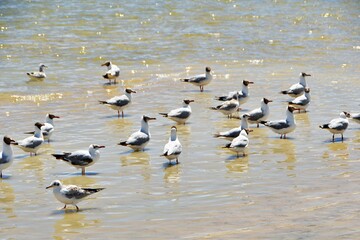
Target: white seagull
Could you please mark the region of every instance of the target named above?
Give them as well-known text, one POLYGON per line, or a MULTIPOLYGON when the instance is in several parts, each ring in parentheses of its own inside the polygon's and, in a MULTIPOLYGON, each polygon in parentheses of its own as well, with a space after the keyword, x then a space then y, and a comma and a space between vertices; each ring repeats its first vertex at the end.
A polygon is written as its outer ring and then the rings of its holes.
POLYGON ((180 142, 177 137, 177 128, 174 126, 171 127, 171 132, 170 137, 168 142, 164 147, 163 154, 160 156, 164 156, 168 159, 170 164, 171 164, 171 160, 176 159, 176 164, 178 164, 178 158, 182 151, 182 146, 180 142))
POLYGON ((120 142, 118 145, 127 146, 131 148, 135 151, 137 151, 144 150, 145 146, 149 143, 151 136, 149 130, 148 120, 156 120, 156 118, 153 118, 143 115, 141 119, 141 126, 140 130, 131 134, 129 138, 125 141, 120 142))
POLYGON ((52 154, 55 158, 59 160, 60 159, 75 167, 76 168, 81 168, 82 172, 81 170, 82 175, 85 175, 85 167, 88 167, 92 165, 99 160, 100 156, 100 152, 99 149, 101 148, 105 148, 105 146, 99 145, 91 144, 88 150, 79 150, 72 153, 66 152, 65 152, 61 154, 52 154))
POLYGON ((307 76, 312 76, 309 74, 307 74, 303 72, 299 74, 299 82, 293 85, 287 90, 281 91, 282 94, 287 94, 291 96, 292 97, 297 97, 301 95, 304 91, 307 86, 305 78, 307 76))
POLYGON ((263 98, 261 101, 261 107, 259 108, 257 108, 249 112, 248 115, 249 115, 248 122, 252 124, 257 124, 257 127, 259 127, 259 123, 262 121, 266 120, 268 117, 270 112, 268 103, 272 102, 273 101, 266 98, 263 98))
POLYGON ((299 114, 302 109, 305 112, 311 100, 310 93, 310 88, 305 88, 305 93, 302 95, 298 97, 293 100, 288 102, 290 106, 292 106, 298 109, 299 112, 299 114))
POLYGON ((76 204, 83 200, 84 200, 84 198, 90 195, 105 189, 106 188, 82 188, 75 185, 64 185, 58 180, 54 180, 50 185, 46 187, 46 189, 53 188, 53 193, 55 197, 57 200, 66 205, 61 209, 65 209, 68 204, 75 206, 77 211, 79 211, 79 207, 76 204))
POLYGON ((45 73, 44 68, 47 68, 47 66, 45 66, 45 65, 41 63, 39 66, 39 71, 37 72, 28 72, 27 74, 31 80, 42 80, 46 78, 46 74, 45 73))
POLYGON ((333 134, 332 139, 333 143, 334 141, 334 135, 337 134, 341 134, 342 142, 343 140, 343 134, 344 132, 347 128, 349 124, 349 122, 347 118, 350 118, 350 114, 346 112, 341 112, 339 118, 332 119, 329 123, 318 126, 322 129, 326 129, 332 133, 333 134))
POLYGON ((350 116, 351 119, 360 124, 360 113, 351 113, 350 116))
POLYGON ((280 138, 282 138, 286 139, 286 134, 287 134, 295 130, 296 126, 295 120, 294 118, 293 111, 298 109, 288 106, 287 108, 286 115, 286 119, 282 120, 274 121, 263 121, 259 122, 270 128, 272 131, 281 135, 280 138))
POLYGON ((230 100, 226 101, 219 105, 215 107, 211 107, 210 109, 218 111, 229 117, 227 118, 231 118, 233 113, 241 109, 239 109, 239 108, 238 93, 236 93, 234 97, 230 100))
POLYGON ((41 128, 45 125, 37 121, 37 123, 35 123, 35 131, 33 136, 26 138, 22 140, 18 141, 18 145, 23 151, 31 153, 30 154, 31 157, 32 153, 36 154, 41 145, 44 143, 44 139, 43 134, 41 128))
POLYGON ((240 132, 244 129, 247 129, 248 127, 248 121, 249 115, 247 114, 243 114, 241 119, 241 123, 239 127, 231 129, 231 130, 218 133, 214 135, 214 137, 219 138, 225 139, 231 141, 235 138, 239 136, 240 132))
POLYGON ((109 80, 109 84, 111 84, 111 80, 113 79, 115 84, 117 83, 116 80, 120 75, 120 70, 117 65, 111 63, 113 62, 110 61, 108 61, 104 63, 100 66, 106 66, 108 70, 103 76, 104 78, 109 80))
POLYGON ((206 67, 205 70, 205 74, 194 76, 189 78, 181 79, 181 81, 186 82, 188 82, 196 86, 198 86, 200 87, 200 91, 203 92, 204 88, 203 88, 204 86, 209 84, 211 81, 213 77, 211 73, 211 69, 210 67, 206 67))
POLYGON ((249 87, 248 89, 249 84, 254 84, 254 82, 246 80, 243 80, 242 83, 242 90, 240 91, 235 91, 229 92, 227 96, 225 96, 215 97, 216 100, 225 101, 233 99, 236 95, 236 94, 240 95, 238 97, 238 99, 240 105, 243 104, 248 101, 249 97, 249 87))
POLYGON ((184 101, 183 99, 183 107, 171 110, 169 113, 159 113, 159 114, 172 120, 180 124, 185 124, 185 123, 192 113, 190 105, 191 102, 194 102, 194 100, 189 100, 185 99, 184 101))
POLYGON ((120 110, 122 113, 122 119, 124 116, 123 110, 129 106, 131 104, 132 100, 132 93, 136 93, 137 92, 129 88, 126 88, 125 90, 125 94, 120 96, 116 96, 112 98, 105 101, 98 101, 102 104, 104 104, 112 108, 113 109, 118 111, 118 119, 120 116, 120 110))
MULTIPOLYGON (((50 142, 50 138, 54 130, 54 118, 59 118, 61 117, 51 114, 47 114, 46 116, 44 125, 41 129, 43 134, 44 140, 48 140, 48 142, 50 142)), ((26 134, 34 134, 34 131, 30 131, 32 132, 26 132, 26 134)))
POLYGON ((229 143, 223 148, 228 148, 232 151, 236 152, 237 153, 237 157, 239 157, 239 153, 243 153, 243 156, 245 156, 245 149, 248 147, 249 143, 248 135, 249 131, 248 129, 242 129, 238 137, 234 138, 231 143, 229 143))
POLYGON ((17 145, 18 143, 14 140, 7 136, 4 136, 3 141, 3 149, 1 153, 0 151, 0 180, 2 177, 2 170, 3 170, 7 168, 12 164, 13 160, 13 150, 11 144, 17 145))

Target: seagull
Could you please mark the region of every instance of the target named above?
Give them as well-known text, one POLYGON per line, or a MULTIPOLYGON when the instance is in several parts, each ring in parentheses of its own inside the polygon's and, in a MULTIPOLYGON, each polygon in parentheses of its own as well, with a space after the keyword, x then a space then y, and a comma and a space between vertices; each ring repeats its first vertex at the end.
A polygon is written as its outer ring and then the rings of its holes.
POLYGON ((240 105, 246 103, 249 98, 249 92, 248 85, 250 84, 254 84, 254 82, 246 80, 243 80, 242 84, 242 88, 241 92, 233 91, 228 93, 228 95, 226 96, 215 97, 216 100, 225 101, 230 100, 236 96, 236 94, 239 94, 238 99, 240 105))
POLYGON ((190 105, 191 102, 194 102, 194 100, 189 100, 185 99, 184 101, 183 99, 183 107, 172 110, 168 113, 158 113, 180 124, 185 124, 185 123, 192 113, 190 105))
POLYGON ((282 138, 286 139, 286 134, 287 134, 295 130, 296 126, 296 125, 293 113, 294 110, 298 110, 296 108, 289 106, 287 108, 286 114, 286 118, 285 120, 271 121, 263 121, 259 122, 261 123, 268 127, 273 131, 281 135, 280 138, 281 140, 282 138))
POLYGON ((82 188, 75 185, 64 185, 58 180, 54 180, 50 185, 46 187, 46 189, 53 188, 53 193, 56 199, 62 203, 66 204, 65 205, 62 209, 66 209, 67 204, 73 205, 75 206, 77 211, 79 211, 79 207, 76 204, 83 200, 86 197, 90 195, 105 189, 106 188, 82 188))
POLYGON ((337 134, 341 134, 342 142, 343 140, 343 134, 344 132, 347 128, 349 124, 349 122, 347 118, 349 118, 351 117, 349 113, 345 112, 341 112, 340 115, 340 117, 335 119, 332 119, 329 123, 318 126, 322 129, 326 129, 330 131, 333 134, 332 139, 333 143, 334 141, 334 135, 337 134))
POLYGON ((170 165, 171 164, 171 160, 176 159, 176 164, 178 164, 178 158, 182 151, 182 146, 180 142, 177 137, 177 128, 174 126, 172 126, 171 129, 171 134, 168 142, 164 147, 163 154, 160 156, 165 156, 169 161, 170 165))
POLYGON ((352 113, 354 114, 350 114, 350 118, 355 121, 355 122, 360 123, 360 113, 352 113))
POLYGON ((200 92, 203 92, 204 88, 203 88, 204 86, 209 84, 211 81, 213 77, 211 73, 211 69, 210 67, 206 67, 205 70, 205 74, 199 75, 184 79, 181 79, 182 82, 188 82, 196 86, 199 86, 200 88, 200 92))
POLYGON ((127 146, 131 148, 135 151, 137 151, 144 150, 145 146, 149 143, 151 136, 149 130, 148 120, 156 120, 156 118, 153 118, 143 115, 141 119, 141 127, 139 131, 135 132, 125 141, 120 142, 118 145, 127 146))
POLYGON ((259 123, 262 121, 266 120, 268 117, 270 112, 269 109, 268 103, 273 101, 266 98, 263 98, 261 101, 261 107, 259 108, 257 108, 249 112, 248 115, 249 115, 248 122, 252 124, 257 124, 257 127, 259 127, 259 123))
POLYGON ((290 106, 292 106, 298 109, 299 113, 300 113, 301 110, 305 110, 303 111, 306 112, 306 110, 311 100, 310 95, 310 88, 305 88, 305 93, 302 95, 298 97, 293 100, 288 102, 290 106))
POLYGON ((7 136, 4 136, 3 141, 3 149, 1 153, 0 151, 0 180, 2 177, 2 170, 6 169, 7 168, 12 164, 13 160, 13 150, 11 146, 11 144, 15 145, 19 144, 16 141, 7 136))
POLYGON ((123 110, 128 107, 131 103, 132 99, 132 97, 131 93, 135 93, 137 92, 129 88, 126 88, 125 90, 125 94, 120 96, 116 96, 112 98, 105 101, 98 101, 102 104, 105 104, 112 108, 113 109, 118 111, 118 119, 120 116, 120 110, 122 113, 122 119, 124 116, 123 110))
POLYGON ((239 106, 238 95, 239 97, 238 93, 236 93, 231 100, 228 100, 222 103, 222 104, 215 107, 211 107, 210 109, 219 111, 225 115, 227 115, 229 119, 230 118, 231 118, 233 113, 239 110, 239 106))
POLYGON ((234 128, 228 131, 218 133, 214 135, 215 136, 213 137, 220 138, 232 141, 234 138, 238 137, 240 133, 243 129, 247 129, 248 127, 248 121, 249 115, 247 114, 243 114, 241 119, 241 123, 239 127, 238 128, 234 128))
POLYGON ((111 84, 111 80, 114 79, 114 84, 116 84, 116 78, 119 77, 120 73, 120 69, 116 66, 118 65, 112 64, 112 62, 110 61, 108 61, 104 63, 100 66, 107 66, 108 71, 103 75, 104 78, 109 80, 109 84, 111 84))
POLYGON ((305 78, 307 76, 312 76, 309 74, 307 74, 303 72, 299 74, 299 82, 293 85, 287 90, 281 91, 282 94, 287 94, 291 96, 292 97, 297 97, 301 95, 304 91, 307 86, 305 78))
POLYGON ((82 172, 81 171, 82 175, 85 175, 85 167, 88 167, 92 165, 97 161, 98 161, 100 157, 100 153, 99 149, 101 148, 105 148, 105 146, 99 145, 91 144, 88 150, 79 150, 72 153, 66 152, 65 152, 61 154, 52 154, 55 158, 59 160, 60 159, 68 163, 76 168, 81 168, 82 172))
MULTIPOLYGON (((48 140, 48 142, 50 142, 50 138, 54 130, 54 123, 53 119, 55 118, 59 118, 61 117, 51 114, 47 114, 45 120, 44 126, 41 128, 44 138, 44 140, 48 140)), ((27 132, 24 134, 34 134, 34 131, 30 131, 32 132, 27 132)))
POLYGON ((41 63, 39 66, 39 71, 37 72, 28 72, 27 74, 31 80, 42 80, 46 78, 46 74, 45 73, 44 68, 47 68, 47 66, 45 66, 45 65, 41 63))
POLYGON ((240 136, 238 136, 232 140, 232 142, 227 144, 224 148, 228 148, 232 151, 236 152, 237 153, 237 157, 239 157, 239 153, 243 153, 243 156, 245 156, 245 150, 248 146, 249 144, 248 133, 251 132, 247 129, 242 129, 239 135, 240 136))
POLYGON ((44 139, 43 134, 41 128, 45 125, 39 122, 36 122, 35 125, 35 131, 33 136, 26 138, 22 140, 18 141, 18 145, 23 151, 28 152, 29 152, 31 157, 32 153, 36 154, 41 145, 44 143, 44 139))

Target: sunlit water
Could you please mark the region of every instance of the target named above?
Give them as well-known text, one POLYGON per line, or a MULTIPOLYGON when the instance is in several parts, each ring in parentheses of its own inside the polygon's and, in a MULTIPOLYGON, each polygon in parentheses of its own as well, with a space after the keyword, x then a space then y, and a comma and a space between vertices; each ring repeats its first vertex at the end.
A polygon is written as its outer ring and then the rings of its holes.
POLYGON ((0 1, 0 135, 9 135, 16 139, 26 138, 24 132, 32 130, 34 121, 43 121, 48 112, 61 116, 55 123, 56 129, 51 143, 43 145, 38 156, 30 157, 19 149, 15 149, 16 158, 12 166, 4 171, 5 179, 0 181, 0 237, 20 239, 30 234, 32 238, 43 239, 113 238, 186 239, 257 239, 262 238, 285 239, 313 238, 332 239, 353 239, 359 236, 360 165, 359 156, 360 129, 358 124, 351 122, 343 143, 337 138, 335 143, 331 143, 331 134, 317 127, 338 116, 341 111, 359 112, 360 70, 359 5, 358 1, 266 1, 151 1, 103 2, 105 1, 0 1), (212 97, 239 89, 244 78, 255 82, 250 89, 251 99, 242 106, 242 113, 259 106, 262 96, 274 100, 270 107, 270 120, 284 118, 288 97, 277 93, 298 81, 298 74, 303 71, 313 75, 308 78, 312 99, 308 113, 296 114, 297 129, 284 140, 263 126, 251 133, 247 157, 236 158, 233 153, 222 148, 227 142, 211 137, 216 132, 239 126, 239 119, 230 119, 208 108, 219 104, 212 97), (167 160, 160 155, 174 123, 157 114, 181 106, 183 98, 194 99, 192 116, 188 125, 178 125, 178 133, 183 149, 179 165, 168 167, 167 160), (63 207, 45 187, 56 178, 67 184, 107 188, 79 204, 80 212, 56 210, 63 207), (99 162, 88 168, 87 176, 81 176, 80 171, 51 157, 50 153, 86 149, 92 143, 105 145, 99 162), (152 139, 144 152, 134 152, 117 144, 139 128, 141 114, 158 118, 150 124, 152 139), (123 87, 130 87, 136 90, 132 106, 125 110, 125 119, 118 119, 116 112, 97 102, 123 93, 123 87), (204 72, 205 65, 214 70, 214 80, 201 94, 197 87, 179 82, 180 78, 204 72), (122 84, 107 86, 101 76, 106 70, 100 66, 105 60, 111 60, 120 67, 122 84), (39 62, 48 65, 46 80, 29 82, 25 72, 37 70, 39 62))

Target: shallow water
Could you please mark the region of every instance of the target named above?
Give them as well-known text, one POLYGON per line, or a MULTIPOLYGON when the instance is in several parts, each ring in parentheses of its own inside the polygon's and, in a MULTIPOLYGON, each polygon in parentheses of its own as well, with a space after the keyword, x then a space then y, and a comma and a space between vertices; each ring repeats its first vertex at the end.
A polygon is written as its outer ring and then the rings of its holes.
POLYGON ((62 116, 55 122, 56 130, 51 143, 43 145, 38 156, 30 157, 19 149, 15 149, 16 158, 12 166, 4 171, 5 178, 0 181, 0 232, 2 237, 20 239, 28 232, 38 239, 114 238, 184 239, 279 238, 355 239, 359 234, 358 226, 360 126, 352 121, 342 143, 337 135, 336 143, 331 143, 331 134, 317 127, 338 116, 341 111, 359 112, 359 4, 355 1, 308 2, 304 1, 241 2, 237 1, 203 1, 159 2, 149 0, 124 3, 88 1, 65 3, 58 1, 1 1, 0 6, 0 110, 0 135, 9 135, 16 139, 26 138, 24 132, 32 130, 34 121, 43 121, 47 112, 62 116), (275 101, 270 105, 270 120, 284 118, 288 97, 277 93, 298 81, 298 74, 303 71, 312 74, 307 80, 311 90, 312 101, 307 113, 296 114, 297 128, 287 139, 279 139, 278 135, 263 127, 252 131, 247 156, 238 158, 223 148, 227 141, 212 138, 213 133, 239 126, 239 119, 230 119, 208 108, 219 104, 212 97, 240 88, 242 79, 250 79, 256 83, 250 87, 251 98, 242 108, 241 113, 258 107, 263 96, 275 101), (157 114, 180 106, 183 98, 195 99, 192 105, 193 114, 188 125, 178 125, 178 136, 184 146, 179 165, 168 167, 166 159, 159 156, 168 138, 173 122, 157 114), (79 204, 80 212, 56 210, 62 206, 45 187, 54 179, 61 179, 64 183, 90 187, 107 188, 79 204), (87 176, 81 176, 79 171, 63 162, 56 161, 50 153, 86 149, 92 143, 104 145, 100 161, 87 169, 87 176), (145 152, 134 152, 116 144, 138 129, 141 114, 158 117, 150 125, 152 138, 145 152), (132 106, 125 110, 125 119, 117 119, 117 112, 97 103, 123 92, 123 86, 135 89, 132 106), (179 78, 202 73, 207 65, 214 70, 214 80, 201 94, 196 87, 179 82, 179 78), (122 84, 107 86, 101 76, 106 71, 100 64, 109 59, 120 67, 122 84), (36 70, 40 61, 50 67, 46 69, 47 79, 43 81, 29 81, 25 73, 36 70))

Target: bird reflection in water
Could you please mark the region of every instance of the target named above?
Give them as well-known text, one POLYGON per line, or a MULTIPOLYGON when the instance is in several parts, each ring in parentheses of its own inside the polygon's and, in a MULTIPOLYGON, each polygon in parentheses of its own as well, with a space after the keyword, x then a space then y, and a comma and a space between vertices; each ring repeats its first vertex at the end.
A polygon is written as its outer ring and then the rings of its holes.
MULTIPOLYGON (((99 219, 87 220, 86 218, 87 214, 84 214, 80 212, 75 212, 71 210, 65 214, 63 214, 63 218, 62 218, 55 222, 54 227, 54 233, 53 238, 56 239, 81 238, 81 233, 86 231, 82 229, 90 228, 94 228, 97 225, 99 225, 101 221, 99 219)), ((96 217, 96 214, 92 215, 96 217)), ((82 209, 85 210, 87 209, 82 209)))
POLYGON ((149 180, 151 177, 150 160, 150 156, 147 152, 143 151, 136 151, 128 150, 130 151, 124 153, 124 155, 120 157, 121 165, 122 167, 126 167, 135 166, 141 167, 141 174, 144 178, 145 180, 149 180))
POLYGON ((178 183, 180 182, 181 170, 181 163, 177 164, 171 164, 167 162, 165 163, 164 164, 164 182, 169 183, 178 183))
POLYGON ((346 142, 335 142, 337 143, 327 144, 327 146, 329 150, 325 150, 322 156, 323 156, 324 159, 328 159, 333 157, 336 160, 340 159, 342 160, 346 160, 349 158, 350 154, 348 148, 348 143, 346 142))
POLYGON ((0 214, 3 216, 4 213, 8 218, 12 218, 17 217, 15 216, 13 207, 15 198, 13 187, 9 184, 2 181, 0 181, 0 214))
MULTIPOLYGON (((277 162, 282 164, 286 164, 286 169, 289 170, 295 170, 296 157, 295 152, 295 146, 291 139, 273 139, 275 140, 271 141, 271 145, 273 146, 273 153, 276 154, 284 155, 286 159, 277 161, 277 162)), ((283 169, 282 165, 280 168, 283 169)))
POLYGON ((249 169, 249 155, 247 155, 244 157, 236 158, 238 157, 234 156, 234 160, 227 160, 226 163, 226 167, 228 170, 228 172, 235 173, 244 173, 248 171, 249 169))

